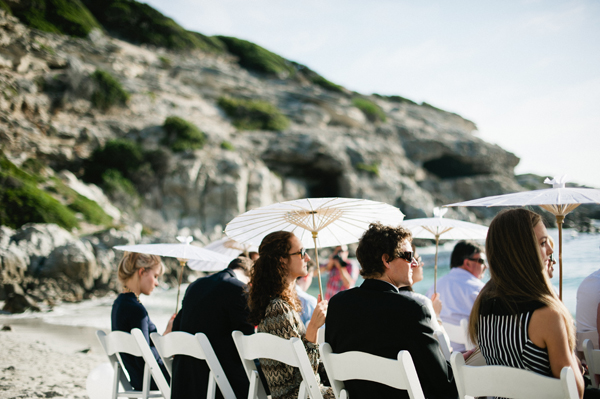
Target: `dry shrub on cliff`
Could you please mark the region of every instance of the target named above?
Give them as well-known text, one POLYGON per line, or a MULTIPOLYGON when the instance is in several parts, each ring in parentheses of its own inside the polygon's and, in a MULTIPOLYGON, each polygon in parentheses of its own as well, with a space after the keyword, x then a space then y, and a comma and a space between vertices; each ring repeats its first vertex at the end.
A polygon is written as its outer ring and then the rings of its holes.
POLYGON ((289 121, 276 106, 265 101, 257 100, 247 100, 238 98, 222 97, 218 100, 218 104, 232 120, 233 125, 240 130, 265 130, 278 131, 285 130, 289 125, 289 121))

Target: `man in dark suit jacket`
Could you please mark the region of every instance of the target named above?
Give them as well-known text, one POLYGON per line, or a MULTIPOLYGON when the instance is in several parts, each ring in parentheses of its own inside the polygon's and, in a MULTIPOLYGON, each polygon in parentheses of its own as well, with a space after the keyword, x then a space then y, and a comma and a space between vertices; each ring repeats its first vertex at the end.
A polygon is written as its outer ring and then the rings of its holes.
MULTIPOLYGON (((429 323, 432 316, 426 307, 412 299, 399 294, 398 287, 408 286, 412 285, 412 269, 419 265, 413 257, 411 245, 412 236, 410 232, 402 227, 395 228, 375 223, 362 235, 356 254, 361 266, 361 275, 366 279, 361 286, 337 294, 329 301, 326 322, 325 339, 331 346, 334 353, 341 353, 351 351, 360 351, 395 360, 399 351, 408 349, 413 360, 424 394, 428 399, 457 398, 457 392, 450 364, 444 359, 429 323)), ((351 380, 343 382, 352 399, 373 398, 408 398, 407 392, 377 383, 360 380, 351 380)))
MULTIPOLYGON (((252 262, 249 258, 240 257, 233 260, 225 270, 207 277, 198 279, 188 287, 184 297, 182 307, 173 324, 173 331, 184 331, 192 334, 203 332, 208 338, 236 396, 242 398, 248 395, 249 382, 232 338, 232 331, 239 330, 246 335, 254 333, 254 326, 247 322, 248 311, 245 291, 252 262)), ((186 356, 176 356, 173 363, 172 399, 206 398, 209 369, 205 361, 186 356)), ((217 389, 217 398, 222 398, 221 392, 217 389)))

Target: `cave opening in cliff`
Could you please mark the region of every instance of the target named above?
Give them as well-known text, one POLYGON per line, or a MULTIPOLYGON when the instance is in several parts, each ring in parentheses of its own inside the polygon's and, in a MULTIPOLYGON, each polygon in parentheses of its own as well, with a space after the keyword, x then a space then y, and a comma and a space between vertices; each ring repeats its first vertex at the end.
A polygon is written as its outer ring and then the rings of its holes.
POLYGON ((456 157, 448 155, 441 156, 442 157, 428 161, 423 164, 424 169, 441 178, 451 178, 475 176, 481 174, 472 163, 468 163, 456 157))
POLYGON ((338 172, 332 172, 318 168, 308 167, 304 167, 299 169, 301 171, 299 176, 296 176, 305 182, 307 191, 307 196, 310 198, 339 197, 340 195, 339 179, 340 177, 338 172))

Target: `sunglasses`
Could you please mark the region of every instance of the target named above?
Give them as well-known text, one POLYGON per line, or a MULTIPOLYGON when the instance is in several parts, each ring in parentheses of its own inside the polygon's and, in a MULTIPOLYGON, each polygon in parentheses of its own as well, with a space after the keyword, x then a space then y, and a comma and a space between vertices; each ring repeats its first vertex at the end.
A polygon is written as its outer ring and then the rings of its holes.
POLYGON ((397 257, 402 259, 410 263, 415 259, 412 251, 408 251, 404 252, 398 252, 396 255, 397 257))
POLYGON ((480 264, 485 265, 486 263, 485 259, 481 258, 476 258, 478 259, 472 258, 466 258, 471 261, 478 262, 480 264))
POLYGON ((549 257, 550 262, 555 262, 555 259, 554 254, 551 254, 549 257))
POLYGON ((305 257, 307 252, 305 248, 302 248, 299 252, 295 252, 295 253, 288 254, 288 256, 299 255, 301 259, 305 259, 303 258, 305 257))

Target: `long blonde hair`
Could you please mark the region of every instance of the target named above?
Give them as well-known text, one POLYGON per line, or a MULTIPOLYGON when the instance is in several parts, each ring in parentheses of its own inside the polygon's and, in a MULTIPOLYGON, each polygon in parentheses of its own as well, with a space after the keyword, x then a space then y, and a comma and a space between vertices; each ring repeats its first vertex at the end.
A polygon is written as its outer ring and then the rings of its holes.
POLYGON ((516 313, 516 306, 520 303, 532 301, 537 301, 557 311, 563 316, 568 333, 570 350, 575 348, 575 335, 572 317, 564 305, 555 294, 545 269, 534 227, 539 223, 543 223, 540 215, 536 213, 523 208, 504 210, 495 217, 490 225, 486 241, 486 254, 489 264, 491 279, 484 287, 477 298, 471 312, 469 326, 469 336, 473 342, 477 342, 478 334, 479 317, 481 302, 493 298, 499 300, 516 313))

